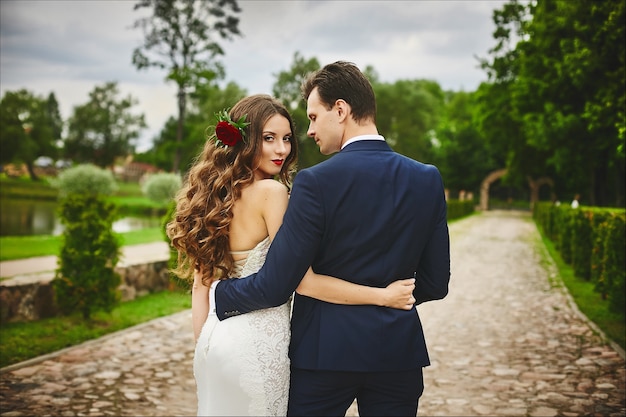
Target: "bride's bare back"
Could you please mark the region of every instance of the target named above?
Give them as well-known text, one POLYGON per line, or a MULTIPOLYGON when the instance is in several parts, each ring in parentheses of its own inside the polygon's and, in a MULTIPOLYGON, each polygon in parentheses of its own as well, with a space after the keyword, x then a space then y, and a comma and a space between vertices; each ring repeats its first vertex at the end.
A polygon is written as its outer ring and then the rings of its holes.
MULTIPOLYGON (((242 190, 241 197, 233 204, 233 218, 229 228, 230 246, 231 251, 245 251, 251 249, 268 236, 273 239, 280 225, 288 203, 288 194, 287 189, 283 184, 271 179, 257 180, 242 190)), ((234 256, 236 260, 239 256, 234 256)))

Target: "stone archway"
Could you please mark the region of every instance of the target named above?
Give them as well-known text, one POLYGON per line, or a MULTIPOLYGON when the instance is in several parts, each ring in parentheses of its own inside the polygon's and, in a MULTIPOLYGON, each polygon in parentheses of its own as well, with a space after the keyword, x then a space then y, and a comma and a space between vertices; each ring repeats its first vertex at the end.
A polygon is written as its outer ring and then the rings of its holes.
POLYGON ((489 192, 490 184, 494 182, 502 177, 507 173, 507 169, 500 169, 490 173, 486 178, 482 181, 480 189, 480 209, 484 211, 488 210, 489 204, 489 192))
POLYGON ((529 175, 527 178, 530 190, 530 209, 533 210, 535 203, 539 201, 539 191, 542 185, 549 185, 552 189, 554 186, 554 181, 549 177, 541 177, 534 181, 529 175))

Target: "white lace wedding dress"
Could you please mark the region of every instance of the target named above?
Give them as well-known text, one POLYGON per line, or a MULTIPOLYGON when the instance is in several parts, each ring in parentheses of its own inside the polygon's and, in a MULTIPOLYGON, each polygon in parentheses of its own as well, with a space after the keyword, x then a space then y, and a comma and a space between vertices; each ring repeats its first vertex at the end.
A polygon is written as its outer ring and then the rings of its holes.
MULTIPOLYGON (((290 337, 290 302, 281 306, 252 312, 220 321, 211 313, 203 327, 196 346, 193 369, 197 385, 198 409, 198 416, 225 416, 229 415, 272 416, 286 415, 289 386, 289 369, 288 348, 290 337)), ((270 241, 268 237, 249 252, 247 258, 239 263, 238 277, 242 277, 258 271, 264 263, 270 241)))

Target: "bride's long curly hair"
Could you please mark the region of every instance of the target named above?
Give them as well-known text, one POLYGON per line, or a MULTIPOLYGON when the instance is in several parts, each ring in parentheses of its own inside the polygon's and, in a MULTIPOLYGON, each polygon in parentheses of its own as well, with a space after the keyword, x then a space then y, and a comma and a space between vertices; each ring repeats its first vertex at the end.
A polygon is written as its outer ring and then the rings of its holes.
POLYGON ((193 163, 182 187, 176 197, 176 208, 173 218, 167 225, 167 233, 172 245, 178 252, 178 265, 172 272, 182 279, 193 280, 194 269, 198 269, 202 275, 202 284, 209 286, 214 279, 226 279, 234 271, 234 259, 230 253, 229 226, 233 218, 232 209, 234 202, 240 198, 242 189, 254 182, 254 171, 260 162, 260 156, 263 144, 263 129, 267 121, 276 114, 284 116, 289 122, 294 138, 291 143, 291 151, 285 161, 277 179, 289 187, 296 168, 298 142, 295 138, 295 127, 291 116, 285 106, 279 101, 268 95, 253 95, 240 100, 229 112, 231 120, 239 120, 243 115, 249 124, 244 129, 245 139, 231 147, 217 146, 214 130, 214 126, 207 128, 214 131, 209 135, 202 151, 193 163))

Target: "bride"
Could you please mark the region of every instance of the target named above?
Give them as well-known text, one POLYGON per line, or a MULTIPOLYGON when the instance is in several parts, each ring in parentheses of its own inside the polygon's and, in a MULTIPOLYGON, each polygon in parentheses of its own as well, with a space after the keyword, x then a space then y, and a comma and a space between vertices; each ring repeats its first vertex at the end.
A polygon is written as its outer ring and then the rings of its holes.
MULTIPOLYGON (((239 101, 231 110, 218 113, 214 134, 209 137, 177 196, 176 213, 167 227, 167 233, 178 252, 178 266, 174 271, 178 276, 192 280, 192 324, 196 345, 193 369, 197 385, 198 415, 285 415, 287 411, 289 380, 290 303, 241 315, 220 322, 212 311, 209 301, 209 287, 214 280, 246 276, 260 270, 271 242, 279 228, 288 203, 288 188, 297 158, 297 141, 294 137, 294 124, 288 111, 278 100, 266 95, 253 95, 239 101)), ((409 310, 415 301, 412 297, 413 280, 399 280, 385 288, 366 287, 335 278, 316 274, 310 268, 296 291, 300 294, 337 304, 372 304, 409 310)))

